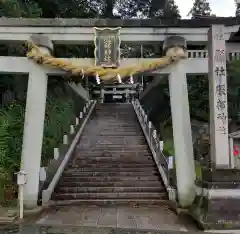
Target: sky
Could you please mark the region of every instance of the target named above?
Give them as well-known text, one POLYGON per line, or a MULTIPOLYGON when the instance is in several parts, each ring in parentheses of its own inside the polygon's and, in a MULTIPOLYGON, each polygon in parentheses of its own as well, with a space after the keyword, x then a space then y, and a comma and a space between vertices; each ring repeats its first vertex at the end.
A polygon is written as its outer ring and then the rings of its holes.
MULTIPOLYGON (((225 16, 223 17, 231 16, 235 16, 235 12, 236 8, 235 5, 234 0, 209 0, 212 11, 212 13, 217 15, 218 16, 225 16)), ((175 0, 175 1, 178 6, 179 7, 182 18, 188 18, 187 15, 189 12, 193 4, 194 0, 175 0)))

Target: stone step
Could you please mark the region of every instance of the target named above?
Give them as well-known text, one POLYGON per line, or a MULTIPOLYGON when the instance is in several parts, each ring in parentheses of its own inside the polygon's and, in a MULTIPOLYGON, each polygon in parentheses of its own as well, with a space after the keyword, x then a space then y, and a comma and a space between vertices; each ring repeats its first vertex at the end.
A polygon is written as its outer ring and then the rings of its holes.
POLYGON ((74 181, 89 182, 87 181, 96 182, 107 181, 111 182, 115 182, 120 181, 118 182, 125 181, 137 181, 135 180, 142 181, 158 181, 160 180, 159 176, 154 175, 148 176, 120 176, 102 177, 98 177, 92 176, 92 177, 74 176, 69 176, 63 175, 60 180, 65 182, 68 181, 74 181))
POLYGON ((94 153, 92 154, 91 152, 85 153, 81 152, 77 154, 74 155, 76 156, 69 161, 73 163, 77 161, 89 160, 89 162, 98 161, 113 161, 113 162, 117 160, 120 161, 126 162, 126 160, 129 160, 129 163, 134 162, 139 163, 139 164, 144 162, 149 163, 153 162, 152 156, 150 155, 137 153, 129 154, 131 153, 126 154, 122 153, 117 154, 117 153, 112 154, 112 152, 106 151, 105 152, 103 151, 104 152, 94 153))
POLYGON ((105 112, 101 112, 95 113, 92 117, 92 119, 97 120, 101 119, 102 121, 103 119, 103 124, 106 124, 108 122, 115 124, 113 123, 134 123, 135 120, 137 120, 136 114, 135 113, 131 113, 127 112, 121 114, 115 115, 117 114, 111 114, 104 111, 105 112), (118 122, 114 122, 114 120, 118 120, 118 122))
MULTIPOLYGON (((93 122, 94 120, 100 127, 102 122, 102 126, 107 126, 107 124, 109 124, 111 128, 111 126, 122 126, 120 125, 127 126, 136 126, 138 128, 140 127, 137 125, 138 121, 139 120, 135 117, 137 116, 128 116, 124 115, 118 116, 108 116, 104 114, 102 114, 94 116, 93 122)), ((90 125, 88 125, 88 127, 93 127, 90 125)))
POLYGON ((108 110, 109 107, 113 108, 111 109, 115 108, 122 109, 122 110, 127 109, 133 109, 133 107, 131 103, 97 103, 96 105, 96 109, 102 109, 106 108, 108 110))
MULTIPOLYGON (((116 111, 119 113, 110 113, 105 110, 98 110, 94 113, 93 117, 98 118, 100 117, 104 119, 104 118, 111 119, 109 120, 114 119, 123 119, 124 117, 125 122, 129 122, 127 121, 126 120, 126 119, 130 121, 131 121, 131 120, 136 118, 136 114, 134 112, 127 110, 129 111, 116 110, 112 110, 116 112, 116 111)), ((124 121, 119 121, 119 123, 123 122, 124 121)))
POLYGON ((92 127, 85 128, 84 132, 82 133, 89 132, 93 133, 95 131, 96 133, 100 131, 107 132, 115 132, 115 134, 116 136, 118 132, 120 133, 125 131, 128 132, 133 132, 139 134, 141 133, 141 128, 139 127, 123 127, 113 126, 115 125, 109 126, 110 125, 102 126, 103 125, 96 123, 95 121, 95 127, 91 126, 92 127), (98 125, 102 125, 100 126, 98 125))
MULTIPOLYGON (((135 126, 131 127, 132 126, 124 127, 120 127, 112 125, 113 126, 105 125, 106 126, 99 124, 98 125, 95 121, 95 126, 93 126, 85 128, 84 133, 87 132, 99 131, 110 132, 116 131, 116 133, 118 132, 125 132, 123 131, 130 132, 134 132, 139 133, 141 132, 141 128, 139 127, 133 127, 135 126)), ((118 134, 114 134, 116 135, 118 134)))
MULTIPOLYGON (((140 130, 141 128, 138 124, 138 122, 132 121, 134 122, 130 122, 123 124, 119 124, 119 121, 113 120, 113 123, 110 122, 109 119, 105 122, 104 120, 104 123, 101 117, 99 120, 100 121, 95 120, 92 122, 96 125, 91 124, 87 126, 86 126, 85 130, 91 130, 98 129, 109 130, 115 128, 113 129, 120 130, 134 130, 132 131, 140 130)), ((127 120, 123 121, 126 122, 126 121, 127 120)))
POLYGON ((95 176, 104 177, 121 176, 148 176, 157 175, 160 174, 156 171, 152 171, 138 172, 107 172, 109 171, 101 172, 94 172, 96 171, 89 172, 73 171, 69 171, 67 170, 63 172, 63 176, 69 176, 80 177, 78 176, 85 177, 90 177, 95 176))
MULTIPOLYGON (((104 125, 101 122, 103 121, 96 122, 98 121, 94 121, 91 125, 96 125, 94 126, 89 126, 85 128, 84 127, 83 134, 86 132, 90 132, 93 133, 95 129, 96 131, 97 129, 96 133, 97 132, 102 130, 108 132, 112 132, 114 130, 122 131, 125 130, 136 132, 137 132, 139 137, 142 131, 142 130, 140 126, 132 126, 134 125, 125 126, 111 125, 108 124, 104 125)), ((118 135, 116 134, 115 134, 116 136, 118 135)), ((117 121, 119 120, 114 120, 117 121)))
POLYGON ((101 114, 105 113, 104 114, 113 116, 116 115, 116 116, 123 115, 130 115, 130 116, 134 114, 135 114, 134 110, 132 106, 130 106, 126 108, 120 108, 112 106, 106 107, 101 106, 100 108, 96 107, 96 113, 95 111, 96 116, 97 114, 101 114), (111 112, 109 111, 111 108, 111 112))
POLYGON ((146 184, 146 181, 127 181, 129 180, 123 181, 84 181, 86 182, 76 180, 63 182, 65 181, 60 180, 59 186, 62 187, 161 187, 163 186, 162 182, 158 180, 152 181, 148 181, 146 184))
POLYGON ((141 144, 146 144, 146 139, 142 136, 140 134, 137 136, 131 136, 121 137, 117 136, 109 138, 106 136, 100 136, 97 138, 89 138, 88 136, 84 135, 80 138, 80 142, 94 142, 98 143, 98 142, 106 144, 110 143, 113 144, 127 143, 135 141, 137 143, 135 144, 143 143, 141 144))
MULTIPOLYGON (((103 145, 115 147, 126 146, 130 146, 132 149, 134 145, 137 147, 142 146, 140 147, 146 146, 144 147, 148 146, 145 139, 138 139, 130 137, 129 136, 127 140, 123 139, 115 139, 115 137, 106 137, 106 135, 104 139, 101 137, 98 138, 90 137, 90 139, 81 139, 80 140, 78 144, 78 146, 92 145, 97 146, 103 146, 103 145), (131 138, 133 139, 130 139, 131 138)), ((89 138, 89 136, 87 137, 89 138)))
POLYGON ((51 200, 51 203, 50 201, 52 207, 57 206, 71 206, 76 205, 74 206, 80 205, 84 205, 104 206, 114 206, 114 207, 118 206, 122 206, 126 205, 131 207, 138 206, 144 206, 151 207, 149 206, 168 205, 168 203, 169 203, 167 199, 116 199, 87 199, 81 200, 83 199, 76 199, 72 200, 57 200, 55 201, 51 200))
POLYGON ((112 146, 106 145, 100 145, 92 144, 92 146, 82 146, 80 143, 76 148, 75 150, 76 154, 87 153, 89 154, 92 153, 97 155, 97 153, 105 154, 105 155, 109 153, 110 156, 110 154, 113 155, 113 154, 120 155, 127 155, 127 156, 132 154, 135 155, 151 155, 150 148, 149 150, 148 146, 136 147, 130 147, 127 145, 112 146))
MULTIPOLYGON (((83 168, 88 167, 96 168, 101 167, 110 168, 114 167, 113 168, 118 164, 122 164, 127 166, 125 167, 138 167, 138 165, 142 165, 143 168, 144 166, 144 164, 155 166, 154 162, 151 162, 151 160, 137 160, 133 161, 121 160, 95 160, 94 158, 90 158, 86 160, 77 159, 74 161, 68 164, 77 165, 78 168, 79 166, 83 168)), ((126 166, 121 166, 124 167, 126 166)))
POLYGON ((121 115, 125 114, 128 115, 126 114, 133 115, 134 113, 134 111, 133 106, 129 106, 126 108, 124 108, 120 107, 120 108, 115 106, 111 106, 107 107, 101 106, 100 108, 96 107, 96 112, 94 113, 98 114, 101 113, 105 113, 109 115, 121 115), (110 108, 112 112, 109 112, 109 110, 110 108))
POLYGON ((88 156, 97 157, 109 156, 116 157, 121 157, 119 156, 126 157, 136 157, 143 158, 152 157, 150 151, 145 150, 141 150, 133 151, 135 150, 124 149, 121 151, 114 150, 110 148, 100 149, 96 149, 96 151, 87 150, 86 148, 81 149, 81 148, 75 150, 75 157, 81 157, 85 156, 90 157, 88 156))
POLYGON ((110 114, 109 110, 100 108, 98 109, 97 107, 95 114, 94 112, 95 116, 106 116, 115 118, 120 117, 133 118, 135 114, 134 110, 132 109, 125 109, 127 110, 120 109, 122 110, 118 109, 114 109, 116 108, 111 109, 111 113, 110 114))
POLYGON ((104 110, 107 114, 113 114, 111 115, 115 114, 118 115, 120 114, 127 113, 129 114, 134 113, 134 110, 132 105, 126 106, 125 107, 121 106, 117 106, 109 105, 108 107, 105 103, 104 105, 98 106, 96 106, 96 113, 100 113, 101 111, 103 114, 104 110), (110 108, 112 112, 109 112, 109 110, 110 108), (105 104, 106 106, 104 106, 105 104), (113 112, 114 111, 116 112, 113 112))
POLYGON ((133 106, 129 106, 124 108, 115 106, 111 106, 107 107, 103 106, 98 107, 97 105, 96 110, 97 115, 99 113, 104 113, 112 115, 116 114, 115 115, 125 114, 125 113, 130 115, 131 114, 135 113, 134 112, 133 106), (110 108, 112 112, 110 113, 109 114, 109 110, 110 108))
POLYGON ((118 150, 114 148, 101 148, 103 149, 98 148, 94 149, 88 148, 80 148, 80 147, 75 149, 75 155, 80 155, 84 156, 88 155, 99 156, 108 156, 106 157, 113 156, 117 156, 136 157, 143 158, 152 157, 152 156, 149 150, 141 149, 143 150, 136 150, 128 148, 122 148, 118 150))
POLYGON ((113 128, 111 127, 118 128, 128 128, 141 129, 138 122, 135 118, 131 120, 128 118, 127 122, 125 118, 119 119, 121 118, 111 118, 107 117, 107 118, 102 117, 98 118, 97 117, 89 121, 89 125, 87 125, 85 129, 93 129, 94 127, 95 126, 90 123, 94 123, 96 128, 102 128, 109 129, 106 127, 113 128))
POLYGON ((106 111, 100 111, 96 113, 92 116, 96 118, 94 119, 100 119, 104 120, 104 123, 105 125, 108 120, 111 124, 112 121, 114 124, 113 120, 116 119, 118 120, 118 123, 122 123, 125 122, 130 123, 137 119, 136 114, 134 113, 126 112, 119 114, 116 115, 116 114, 107 113, 106 111))
POLYGON ((115 115, 113 114, 118 115, 125 114, 125 113, 130 115, 131 114, 135 113, 134 112, 133 106, 129 106, 124 108, 115 106, 110 106, 106 107, 102 106, 98 107, 97 105, 96 109, 96 113, 98 114, 101 113, 105 113, 111 115, 115 115), (112 112, 109 112, 109 110, 110 108, 112 112), (114 111, 116 112, 113 112, 114 111))
POLYGON ((122 117, 122 116, 131 118, 131 117, 133 118, 135 114, 134 110, 132 109, 127 109, 125 110, 121 109, 111 108, 111 112, 110 113, 108 108, 108 110, 106 109, 99 108, 99 110, 97 107, 95 114, 94 112, 95 116, 101 116, 116 117, 114 118, 118 117, 122 117))
POLYGON ((90 162, 98 161, 107 162, 112 161, 116 162, 121 161, 125 162, 125 161, 129 163, 136 162, 142 163, 147 162, 152 162, 153 160, 151 156, 141 156, 143 155, 138 156, 134 155, 129 157, 130 156, 120 155, 112 156, 110 152, 109 152, 105 154, 107 155, 105 156, 103 152, 103 155, 94 156, 90 154, 91 155, 80 154, 82 155, 77 155, 72 162, 79 161, 86 161, 86 160, 90 162))
POLYGON ((148 145, 144 144, 140 144, 136 145, 132 144, 126 142, 122 144, 104 143, 95 143, 97 142, 89 143, 81 143, 81 142, 77 145, 83 150, 89 150, 94 147, 94 151, 95 150, 109 149, 117 151, 118 150, 122 151, 126 149, 127 150, 132 150, 136 151, 145 150, 149 150, 149 149, 148 145), (91 146, 93 147, 90 147, 91 146))
MULTIPOLYGON (((105 127, 110 126, 110 127, 112 126, 122 128, 126 127, 127 128, 129 127, 136 128, 140 129, 139 123, 137 122, 135 122, 135 118, 131 120, 130 122, 128 118, 128 121, 120 122, 121 121, 116 121, 116 119, 114 119, 110 120, 112 119, 108 117, 107 116, 106 121, 102 121, 102 118, 96 119, 98 118, 93 119, 92 118, 92 122, 96 122, 102 124, 96 127, 100 127, 98 128, 103 127, 105 127)), ((85 129, 91 128, 92 130, 94 126, 93 126, 89 124, 90 125, 87 125, 85 129)), ((89 122, 90 124, 91 122, 91 121, 89 122)))
POLYGON ((125 172, 123 173, 129 172, 133 172, 150 173, 148 172, 155 173, 159 173, 157 168, 150 167, 146 168, 145 167, 141 168, 107 168, 95 168, 97 169, 83 167, 79 166, 80 167, 67 167, 64 172, 75 173, 73 172, 77 172, 90 173, 88 172, 99 173, 105 172, 114 173, 119 173, 125 172))
POLYGON ((66 200, 83 199, 87 199, 85 200, 92 199, 137 199, 163 199, 167 196, 166 195, 165 193, 157 192, 142 193, 136 192, 137 193, 131 192, 127 193, 54 193, 52 197, 53 200, 66 200))
MULTIPOLYGON (((94 121, 95 127, 93 126, 86 127, 83 132, 83 133, 88 132, 94 132, 94 129, 97 133, 97 131, 101 131, 112 132, 114 130, 121 132, 125 130, 127 131, 138 132, 140 136, 140 134, 142 131, 140 126, 135 126, 131 125, 127 126, 112 125, 106 124, 107 125, 103 125, 100 123, 96 123, 98 122, 94 121)), ((116 135, 117 137, 117 134, 116 135)))
MULTIPOLYGON (((114 124, 116 125, 107 123, 103 124, 102 121, 103 120, 96 121, 96 120, 92 122, 92 124, 88 123, 90 124, 84 128, 82 137, 83 136, 86 135, 83 133, 87 132, 91 132, 89 133, 93 134, 95 130, 95 132, 98 133, 101 131, 108 132, 114 132, 115 130, 119 132, 121 132, 125 130, 129 132, 129 131, 136 132, 136 135, 140 137, 141 136, 143 136, 142 129, 140 125, 136 126, 133 125, 133 124, 126 126, 120 126, 116 124, 114 124)), ((115 134, 116 137, 120 138, 122 136, 115 134)), ((116 119, 115 122, 120 121, 116 119)), ((125 121, 127 120, 122 120, 125 121)))
POLYGON ((102 108, 106 107, 104 108, 109 108, 110 106, 123 109, 128 108, 133 108, 131 103, 97 103, 96 106, 98 108, 102 108))
POLYGON ((78 165, 95 164, 110 164, 114 163, 116 164, 121 163, 132 164, 132 165, 137 163, 142 164, 150 162, 151 164, 152 160, 150 159, 120 159, 109 158, 103 159, 105 158, 99 159, 97 159, 93 157, 91 158, 76 158, 74 162, 72 163, 77 163, 78 165))
POLYGON ((85 153, 89 154, 94 153, 97 155, 97 153, 100 153, 101 155, 105 154, 103 155, 109 154, 109 156, 113 154, 118 155, 128 155, 130 154, 142 156, 140 155, 147 155, 151 156, 150 151, 147 146, 140 148, 133 148, 126 146, 128 145, 115 147, 110 146, 110 148, 108 145, 102 146, 99 145, 97 146, 93 144, 91 145, 93 146, 86 146, 79 145, 76 149, 76 153, 78 154, 85 153), (94 151, 93 149, 94 146, 94 151))
POLYGON ((109 148, 101 149, 86 149, 76 148, 75 153, 77 155, 96 155, 96 156, 105 154, 104 155, 108 154, 113 156, 116 155, 120 155, 129 157, 138 155, 139 156, 151 156, 151 154, 149 150, 142 149, 142 150, 127 149, 121 150, 117 150, 109 148))
POLYGON ((106 168, 106 171, 109 168, 114 168, 118 169, 127 168, 152 168, 157 166, 154 164, 156 163, 148 161, 150 162, 144 164, 140 163, 131 163, 133 164, 125 163, 119 163, 113 162, 110 164, 100 163, 102 162, 91 164, 78 164, 73 162, 69 162, 68 167, 69 168, 78 168, 80 165, 83 168, 89 168, 97 170, 99 168, 106 168))
POLYGON ((165 192, 164 188, 163 186, 157 187, 62 187, 60 186, 55 189, 55 192, 60 193, 127 193, 131 192, 132 193, 143 192, 147 193, 156 192, 165 192))
MULTIPOLYGON (((88 123, 90 124, 85 127, 87 128, 84 128, 84 132, 87 131, 94 131, 94 129, 110 131, 114 129, 119 130, 127 130, 138 131, 139 133, 143 130, 141 130, 141 126, 134 120, 132 122, 128 122, 128 124, 123 125, 119 125, 118 123, 119 121, 126 122, 126 118, 125 120, 113 119, 111 124, 109 118, 105 120, 103 118, 99 118, 99 121, 98 119, 94 119, 91 125, 91 122, 88 123)), ((129 121, 128 119, 127 121, 129 121)))
POLYGON ((128 136, 132 136, 139 135, 139 131, 115 131, 115 129, 106 131, 99 130, 95 129, 95 135, 94 132, 90 131, 86 131, 82 134, 86 135, 90 135, 89 136, 93 135, 94 137, 103 136, 109 137, 116 136, 116 135, 119 136, 123 136, 121 137, 128 136))
MULTIPOLYGON (((101 136, 95 140, 106 142, 118 142, 118 143, 123 141, 124 142, 128 142, 134 139, 137 140, 143 141, 143 139, 145 143, 146 142, 145 137, 141 134, 135 136, 134 137, 132 136, 128 136, 124 137, 116 136, 113 138, 107 138, 106 140, 106 136, 101 136)), ((91 141, 94 139, 89 139, 89 137, 85 135, 83 135, 80 137, 80 141, 91 141)))
POLYGON ((90 120, 90 124, 92 119, 92 121, 102 122, 104 126, 105 125, 108 123, 113 124, 120 124, 124 123, 127 124, 131 124, 133 125, 137 123, 138 121, 136 116, 134 112, 134 114, 125 114, 125 113, 121 115, 107 115, 106 111, 105 113, 101 112, 103 113, 97 113, 91 117, 93 118, 90 120))
POLYGON ((98 114, 101 113, 105 113, 110 115, 114 115, 115 113, 115 115, 126 114, 124 113, 131 115, 135 112, 134 111, 133 106, 129 106, 124 108, 115 106, 103 107, 105 106, 96 106, 96 112, 94 113, 98 114), (108 111, 111 109, 111 112, 108 111))
MULTIPOLYGON (((138 121, 137 117, 132 115, 129 116, 123 115, 116 116, 112 115, 107 116, 106 114, 97 114, 91 117, 93 118, 88 122, 90 123, 94 122, 93 121, 98 123, 100 127, 101 123, 102 123, 103 126, 107 126, 108 122, 110 125, 117 126, 122 126, 120 125, 127 126, 135 126, 140 127, 137 125, 138 121)), ((87 127, 92 127, 92 125, 87 125, 87 127)))
POLYGON ((75 155, 78 156, 78 155, 93 156, 101 156, 105 155, 107 156, 109 155, 114 156, 118 156, 135 157, 141 157, 141 158, 146 156, 147 157, 152 157, 150 151, 146 150, 133 151, 128 150, 122 151, 118 151, 111 149, 94 150, 86 149, 76 149, 75 155))

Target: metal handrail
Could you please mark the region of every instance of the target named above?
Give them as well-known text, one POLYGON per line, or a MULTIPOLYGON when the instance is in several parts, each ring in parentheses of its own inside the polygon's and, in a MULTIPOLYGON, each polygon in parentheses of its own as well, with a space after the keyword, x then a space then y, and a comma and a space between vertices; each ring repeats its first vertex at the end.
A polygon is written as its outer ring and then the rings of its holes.
POLYGON ((156 163, 159 171, 161 175, 166 188, 169 188, 170 184, 170 178, 168 165, 168 161, 161 148, 161 143, 158 138, 157 136, 157 132, 153 125, 151 121, 148 121, 148 118, 145 112, 138 99, 132 100, 132 104, 134 108, 136 114, 145 136, 156 163))

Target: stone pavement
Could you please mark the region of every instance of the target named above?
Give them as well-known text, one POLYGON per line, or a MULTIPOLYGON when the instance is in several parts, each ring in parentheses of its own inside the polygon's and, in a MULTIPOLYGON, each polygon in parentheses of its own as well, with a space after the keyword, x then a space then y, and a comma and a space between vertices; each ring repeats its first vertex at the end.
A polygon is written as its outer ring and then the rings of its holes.
MULTIPOLYGON (((51 225, 55 226, 62 225, 67 225, 79 227, 95 227, 123 228, 143 230, 160 230, 181 231, 185 231, 185 232, 189 230, 189 225, 178 217, 178 216, 167 207, 163 206, 155 207, 112 207, 68 206, 70 207, 64 206, 66 207, 59 207, 54 210, 41 215, 41 216, 36 222, 36 224, 41 225, 51 225)), ((194 230, 191 225, 190 229, 194 230)))
MULTIPOLYGON (((7 234, 178 234, 185 233, 187 232, 177 231, 165 231, 149 230, 129 229, 111 228, 83 227, 61 226, 55 226, 33 225, 11 225, 7 224, 9 225, 0 225, 0 233, 7 234)), ((198 233, 192 232, 190 233, 193 234, 197 234, 198 233)))

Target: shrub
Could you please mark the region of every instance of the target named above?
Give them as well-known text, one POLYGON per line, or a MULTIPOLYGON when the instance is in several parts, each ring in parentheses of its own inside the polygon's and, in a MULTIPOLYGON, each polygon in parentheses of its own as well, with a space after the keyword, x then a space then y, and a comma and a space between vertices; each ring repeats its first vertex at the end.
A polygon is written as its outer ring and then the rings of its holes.
MULTIPOLYGON (((0 204, 6 204, 6 202, 17 198, 17 186, 14 180, 14 173, 20 170, 21 156, 22 140, 24 124, 25 103, 18 101, 14 101, 8 106, 0 111, 0 181, 1 185, 0 190, 0 204)), ((69 126, 74 123, 76 114, 83 105, 83 100, 67 88, 64 86, 49 90, 47 99, 43 141, 42 156, 42 165, 46 166, 49 160, 53 158, 53 148, 58 146, 62 141, 63 135, 69 132, 69 126)))

